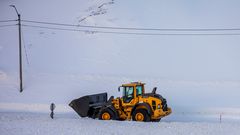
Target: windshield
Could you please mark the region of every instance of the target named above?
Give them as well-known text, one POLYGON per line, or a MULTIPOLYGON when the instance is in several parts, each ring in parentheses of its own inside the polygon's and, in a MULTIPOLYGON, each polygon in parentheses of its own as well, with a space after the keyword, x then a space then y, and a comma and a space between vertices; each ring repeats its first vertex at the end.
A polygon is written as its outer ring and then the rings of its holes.
POLYGON ((123 96, 129 97, 133 97, 133 87, 124 87, 123 96))

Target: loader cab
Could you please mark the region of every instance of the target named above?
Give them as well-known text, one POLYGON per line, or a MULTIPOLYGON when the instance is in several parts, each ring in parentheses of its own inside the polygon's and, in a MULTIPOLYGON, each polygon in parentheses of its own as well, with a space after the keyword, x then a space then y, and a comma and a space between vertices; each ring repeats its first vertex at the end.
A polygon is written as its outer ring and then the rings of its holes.
POLYGON ((142 95, 143 93, 144 95, 144 84, 142 83, 136 82, 132 82, 134 83, 127 84, 123 84, 123 85, 119 87, 118 91, 122 91, 123 95, 122 93, 122 98, 124 103, 128 103, 132 101, 131 100, 137 97, 142 95))

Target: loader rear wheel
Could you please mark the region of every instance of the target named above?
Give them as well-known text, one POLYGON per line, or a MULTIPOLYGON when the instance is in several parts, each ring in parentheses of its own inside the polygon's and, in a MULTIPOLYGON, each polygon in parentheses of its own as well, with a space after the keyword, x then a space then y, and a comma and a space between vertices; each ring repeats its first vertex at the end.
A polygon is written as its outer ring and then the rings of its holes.
POLYGON ((147 111, 148 110, 142 109, 138 109, 134 111, 132 115, 133 122, 134 121, 144 121, 145 122, 150 121, 150 117, 147 111))
POLYGON ((109 109, 105 109, 102 111, 101 112, 99 116, 99 119, 102 120, 115 120, 116 118, 116 117, 113 112, 114 111, 112 111, 109 109))

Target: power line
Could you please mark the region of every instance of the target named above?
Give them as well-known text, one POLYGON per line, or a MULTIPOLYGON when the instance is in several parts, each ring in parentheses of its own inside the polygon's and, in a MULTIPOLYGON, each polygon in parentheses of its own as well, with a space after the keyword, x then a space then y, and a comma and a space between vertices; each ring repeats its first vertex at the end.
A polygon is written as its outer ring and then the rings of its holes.
POLYGON ((128 27, 114 27, 102 26, 98 26, 82 25, 77 25, 61 23, 45 22, 39 21, 25 20, 21 20, 24 22, 34 23, 43 24, 53 25, 62 26, 80 27, 85 28, 89 28, 106 29, 111 29, 130 30, 134 30, 151 31, 240 31, 240 28, 204 28, 200 29, 184 28, 167 29, 153 28, 144 28, 128 27))
POLYGON ((16 21, 18 20, 0 20, 0 22, 11 22, 16 21))
POLYGON ((60 28, 54 27, 50 27, 34 25, 29 25, 23 24, 22 26, 35 28, 39 28, 55 30, 71 31, 80 32, 88 32, 97 33, 112 34, 133 35, 151 35, 149 36, 154 35, 160 35, 165 36, 163 35, 170 36, 224 36, 222 35, 231 36, 239 36, 240 34, 240 33, 177 33, 179 34, 173 33, 148 33, 138 32, 140 33, 136 32, 125 32, 111 31, 107 31, 91 30, 74 29, 60 28))
POLYGON ((12 26, 16 26, 18 24, 10 24, 8 25, 0 25, 0 27, 7 27, 12 26))
POLYGON ((68 24, 60 23, 56 23, 46 22, 38 21, 24 20, 20 20, 23 22, 35 23, 42 24, 56 25, 63 26, 71 26, 78 27, 79 25, 68 24))
POLYGON ((22 26, 36 28, 41 28, 45 29, 58 30, 72 31, 76 31, 85 32, 88 30, 82 30, 72 29, 62 28, 50 27, 42 26, 34 25, 30 25, 22 24, 22 26))

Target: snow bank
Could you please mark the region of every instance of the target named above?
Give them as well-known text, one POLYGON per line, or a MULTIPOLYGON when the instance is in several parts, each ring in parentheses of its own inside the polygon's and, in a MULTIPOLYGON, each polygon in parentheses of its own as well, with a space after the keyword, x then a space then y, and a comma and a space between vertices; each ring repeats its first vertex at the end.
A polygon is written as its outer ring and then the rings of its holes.
MULTIPOLYGON (((30 112, 45 113, 50 111, 50 103, 49 105, 47 104, 35 104, 19 103, 0 103, 0 113, 1 111, 4 112, 30 112)), ((57 106, 54 111, 55 112, 59 112, 63 113, 68 112, 72 112, 72 109, 67 105, 61 104, 57 104, 57 106)))

